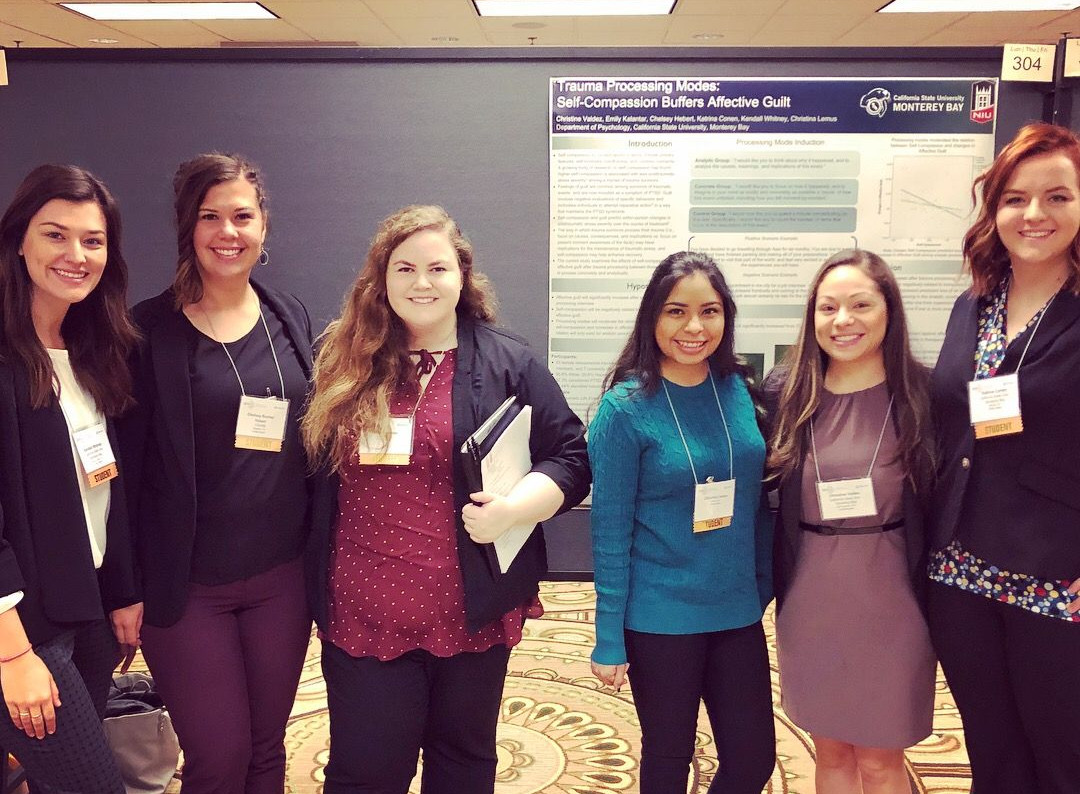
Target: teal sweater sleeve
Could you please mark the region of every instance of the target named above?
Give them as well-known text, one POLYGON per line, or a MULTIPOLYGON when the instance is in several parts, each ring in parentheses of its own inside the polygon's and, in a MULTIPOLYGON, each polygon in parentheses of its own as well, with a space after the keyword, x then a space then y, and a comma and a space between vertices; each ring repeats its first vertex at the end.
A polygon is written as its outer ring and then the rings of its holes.
POLYGON ((629 417, 622 409, 610 390, 604 397, 590 426, 588 443, 593 476, 593 499, 591 511, 591 526, 597 601, 595 622, 597 642, 592 659, 600 664, 621 664, 626 662, 623 634, 630 578, 630 558, 640 461, 640 443, 629 417))

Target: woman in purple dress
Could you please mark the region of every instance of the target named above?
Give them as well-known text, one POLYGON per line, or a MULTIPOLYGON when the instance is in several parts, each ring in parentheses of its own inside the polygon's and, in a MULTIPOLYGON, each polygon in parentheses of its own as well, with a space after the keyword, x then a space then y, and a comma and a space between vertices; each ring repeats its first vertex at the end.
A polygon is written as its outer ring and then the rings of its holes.
POLYGON ((906 320, 896 280, 880 256, 863 250, 845 250, 827 259, 812 283, 799 340, 764 385, 774 425, 769 465, 779 482, 780 504, 774 552, 777 639, 783 706, 795 723, 813 735, 816 751, 817 794, 909 794, 903 749, 925 738, 931 731, 935 661, 921 607, 925 567, 923 508, 933 477, 927 370, 910 353, 906 320))

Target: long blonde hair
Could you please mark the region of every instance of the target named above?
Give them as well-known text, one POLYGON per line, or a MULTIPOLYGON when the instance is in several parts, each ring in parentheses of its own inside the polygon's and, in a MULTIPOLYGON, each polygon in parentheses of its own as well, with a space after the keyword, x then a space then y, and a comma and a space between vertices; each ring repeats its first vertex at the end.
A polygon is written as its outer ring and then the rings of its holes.
POLYGON ((495 295, 487 277, 473 269, 473 248, 453 219, 440 206, 411 205, 384 219, 373 238, 364 265, 345 298, 340 318, 330 324, 320 338, 313 371, 313 387, 301 425, 304 444, 313 466, 329 465, 336 473, 355 450, 356 438, 359 433, 378 432, 386 442, 389 437, 390 400, 400 387, 419 388, 415 368, 409 359, 408 335, 403 321, 389 307, 386 288, 386 274, 391 253, 409 237, 421 231, 434 230, 445 233, 458 258, 463 284, 456 314, 491 323, 496 318, 495 295))

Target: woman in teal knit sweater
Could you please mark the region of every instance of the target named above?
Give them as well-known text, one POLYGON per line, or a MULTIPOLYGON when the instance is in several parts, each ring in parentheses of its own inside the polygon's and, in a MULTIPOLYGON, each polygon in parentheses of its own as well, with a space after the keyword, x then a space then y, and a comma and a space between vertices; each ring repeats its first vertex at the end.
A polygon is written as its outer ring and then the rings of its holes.
POLYGON ((700 702, 704 699, 721 765, 708 791, 712 794, 759 794, 771 775, 775 754, 769 667, 761 617, 771 596, 769 521, 758 518, 765 447, 746 380, 748 371, 735 357, 733 340, 735 304, 716 262, 702 253, 682 252, 666 257, 655 270, 644 293, 631 336, 605 382, 605 392, 589 429, 589 453, 593 469, 592 536, 597 597, 596 646, 591 659, 594 675, 617 690, 629 676, 642 731, 641 794, 668 794, 686 789, 700 702))

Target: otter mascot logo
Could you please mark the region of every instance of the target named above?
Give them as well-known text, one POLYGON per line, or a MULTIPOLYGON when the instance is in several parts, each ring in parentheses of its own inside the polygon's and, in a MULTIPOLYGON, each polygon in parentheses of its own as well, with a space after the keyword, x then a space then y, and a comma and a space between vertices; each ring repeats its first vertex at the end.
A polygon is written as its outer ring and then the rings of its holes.
POLYGON ((881 88, 875 88, 864 94, 860 101, 860 107, 864 109, 870 115, 878 118, 882 118, 888 110, 891 95, 888 90, 881 88))

